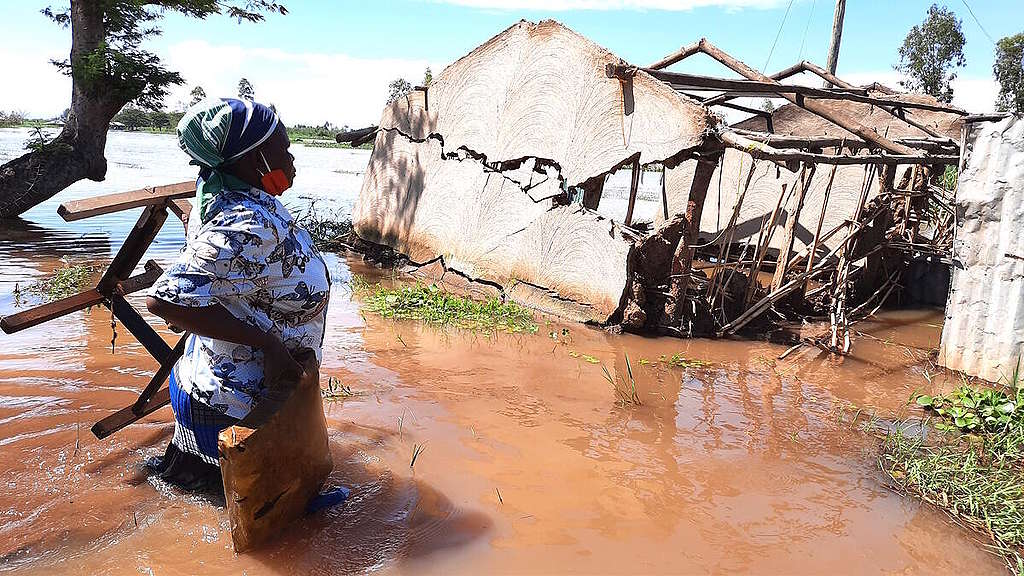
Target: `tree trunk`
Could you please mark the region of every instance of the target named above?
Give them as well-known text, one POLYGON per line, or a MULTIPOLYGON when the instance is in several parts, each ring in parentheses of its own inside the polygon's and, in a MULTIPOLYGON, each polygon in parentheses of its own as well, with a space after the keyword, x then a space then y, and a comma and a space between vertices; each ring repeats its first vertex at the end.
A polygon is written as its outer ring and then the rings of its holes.
MULTIPOLYGON (((106 93, 101 82, 84 83, 72 73, 73 85, 71 111, 63 129, 57 137, 32 151, 0 166, 0 219, 15 217, 55 195, 75 182, 85 178, 95 181, 104 181, 107 167, 104 151, 107 133, 111 119, 129 100, 106 93)), ((70 58, 72 64, 96 49, 105 38, 103 4, 96 0, 71 0, 71 21, 72 43, 70 58)))

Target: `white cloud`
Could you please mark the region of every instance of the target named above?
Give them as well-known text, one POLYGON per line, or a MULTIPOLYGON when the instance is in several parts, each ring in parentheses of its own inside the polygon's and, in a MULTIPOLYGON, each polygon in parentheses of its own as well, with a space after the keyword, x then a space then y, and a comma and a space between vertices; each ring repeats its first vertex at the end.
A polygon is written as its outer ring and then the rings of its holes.
POLYGON ((0 90, 0 111, 20 111, 33 118, 48 118, 57 116, 71 104, 71 80, 50 63, 51 59, 65 59, 68 54, 57 51, 43 52, 39 50, 22 52, 0 49, 0 60, 3 64, 3 73, 6 79, 5 87, 0 90))
POLYGON ((377 124, 387 96, 387 84, 399 76, 415 85, 421 82, 425 68, 430 65, 435 75, 441 71, 443 64, 415 59, 361 59, 342 54, 289 52, 278 49, 247 49, 231 45, 213 45, 203 41, 186 41, 172 46, 164 59, 168 67, 181 73, 187 84, 173 89, 168 103, 187 102, 193 85, 201 85, 209 96, 235 96, 239 78, 245 77, 253 84, 257 101, 275 104, 286 123, 321 124, 328 120, 338 125, 347 124, 353 128, 377 124))
MULTIPOLYGON (((209 96, 235 96, 240 77, 247 77, 254 85, 257 101, 275 104, 287 123, 321 124, 328 121, 340 126, 362 127, 378 123, 386 99, 388 83, 398 77, 405 78, 414 85, 421 83, 425 67, 430 66, 436 76, 446 64, 412 59, 361 59, 342 54, 289 52, 277 49, 247 49, 234 45, 214 45, 204 41, 186 41, 171 46, 162 56, 166 67, 179 72, 186 81, 184 85, 171 88, 166 104, 172 108, 189 101, 189 93, 194 85, 201 85, 209 96)), ((0 62, 4 63, 5 76, 13 80, 0 91, 0 111, 21 111, 34 118, 54 118, 71 104, 71 81, 50 64, 49 60, 67 57, 62 53, 25 52, 0 49, 0 62)))
POLYGON ((719 6, 730 8, 773 8, 784 4, 783 0, 431 0, 435 3, 444 3, 490 10, 519 10, 553 12, 577 10, 651 10, 684 11, 702 7, 719 6))
MULTIPOLYGON (((954 92, 953 105, 972 113, 981 113, 992 112, 995 108, 995 102, 999 87, 994 77, 964 76, 955 79, 952 84, 954 92)), ((867 84, 873 82, 877 82, 899 91, 903 90, 899 83, 903 77, 900 73, 893 70, 886 71, 845 73, 839 74, 842 79, 857 85, 867 84)))

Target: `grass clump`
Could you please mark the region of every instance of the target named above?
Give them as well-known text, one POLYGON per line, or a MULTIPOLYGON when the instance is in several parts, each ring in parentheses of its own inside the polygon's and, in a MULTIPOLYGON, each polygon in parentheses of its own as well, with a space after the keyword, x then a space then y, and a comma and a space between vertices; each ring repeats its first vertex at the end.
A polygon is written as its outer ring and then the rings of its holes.
POLYGON ((1024 575, 1024 411, 1020 407, 1024 394, 1024 385, 1015 373, 1006 389, 980 389, 965 384, 948 396, 917 395, 914 402, 936 416, 938 421, 931 424, 942 434, 937 442, 928 442, 920 436, 909 435, 898 429, 884 437, 879 464, 898 490, 911 494, 946 511, 954 520, 989 536, 992 541, 991 549, 1003 556, 1011 572, 1024 575))
POLYGON ((609 382, 615 391, 616 397, 616 403, 622 406, 638 406, 643 405, 638 394, 635 380, 628 355, 625 355, 625 360, 627 372, 627 379, 623 379, 621 376, 613 377, 606 367, 602 364, 602 369, 605 380, 609 382))
POLYGON ((328 378, 327 389, 321 388, 321 395, 323 399, 330 401, 338 400, 351 397, 357 395, 351 389, 349 385, 342 383, 340 379, 332 376, 328 378))
POLYGON ((90 282, 99 270, 97 266, 86 264, 73 264, 66 258, 61 260, 61 265, 48 277, 35 281, 23 288, 19 285, 15 285, 14 294, 15 302, 20 305, 25 297, 46 303, 69 297, 85 290, 90 287, 90 282))
POLYGON ((519 305, 496 298, 481 302, 447 292, 436 285, 425 285, 421 284, 392 287, 367 284, 365 280, 353 278, 353 293, 363 293, 364 308, 385 318, 400 319, 410 319, 443 326, 452 326, 464 329, 478 331, 518 333, 534 333, 539 329, 531 311, 519 305))
POLYGON ((296 218, 296 222, 309 233, 318 249, 326 251, 335 251, 346 248, 350 241, 353 230, 351 219, 346 216, 341 216, 337 212, 323 211, 317 209, 315 200, 310 205, 303 214, 296 218))

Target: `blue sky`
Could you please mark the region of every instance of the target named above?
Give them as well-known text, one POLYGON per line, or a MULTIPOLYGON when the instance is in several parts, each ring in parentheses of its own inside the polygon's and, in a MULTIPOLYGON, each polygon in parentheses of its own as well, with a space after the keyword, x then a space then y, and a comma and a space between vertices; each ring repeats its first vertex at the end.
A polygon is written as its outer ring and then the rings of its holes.
MULTIPOLYGON (((783 30, 766 69, 773 72, 802 58, 825 64, 834 4, 833 0, 664 0, 403 0, 368 2, 316 0, 285 0, 290 15, 270 17, 261 24, 239 24, 222 16, 199 21, 170 14, 162 23, 164 34, 147 45, 184 76, 189 85, 173 91, 167 105, 178 105, 193 84, 202 84, 210 95, 233 95, 240 76, 252 80, 259 100, 276 103, 287 121, 365 125, 377 121, 388 81, 400 75, 417 84, 428 64, 437 75, 444 66, 518 20, 557 19, 632 63, 643 65, 703 36, 756 68, 763 68, 781 24, 783 30)), ((35 117, 58 114, 70 101, 70 83, 46 62, 66 55, 71 37, 38 13, 47 1, 0 0, 0 62, 4 62, 6 82, 0 92, 0 109, 20 109, 35 117)), ((895 86, 899 78, 892 69, 900 43, 910 27, 922 20, 931 1, 901 0, 848 0, 838 73, 856 83, 877 80, 895 86)), ((962 19, 967 63, 955 87, 957 104, 979 112, 991 108, 996 89, 991 74, 994 47, 961 0, 944 3, 962 19)), ((967 0, 981 24, 994 39, 1024 31, 1023 0, 967 0)), ((674 68, 696 73, 730 74, 701 56, 674 68)))

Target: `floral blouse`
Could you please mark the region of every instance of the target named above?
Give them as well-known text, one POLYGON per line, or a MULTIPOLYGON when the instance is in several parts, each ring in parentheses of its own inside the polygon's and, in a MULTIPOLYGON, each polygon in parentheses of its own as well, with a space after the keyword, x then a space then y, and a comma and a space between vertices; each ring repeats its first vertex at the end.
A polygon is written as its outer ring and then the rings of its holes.
MULTIPOLYGON (((207 209, 206 218, 190 236, 178 259, 157 281, 151 289, 150 296, 181 306, 204 307, 218 303, 247 324, 280 337, 288 349, 311 348, 321 358, 330 285, 329 272, 309 233, 300 227, 279 200, 256 188, 245 190, 226 190, 219 194, 207 209)), ((194 398, 231 417, 244 418, 265 392, 263 381, 263 353, 258 349, 192 334, 187 342, 185 353, 173 368, 176 382, 194 398)))

